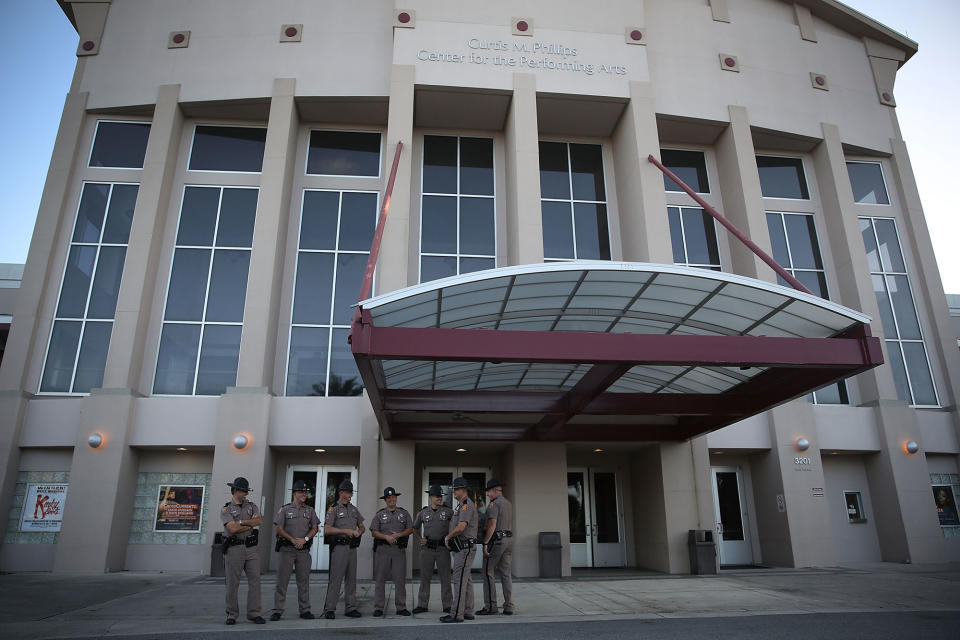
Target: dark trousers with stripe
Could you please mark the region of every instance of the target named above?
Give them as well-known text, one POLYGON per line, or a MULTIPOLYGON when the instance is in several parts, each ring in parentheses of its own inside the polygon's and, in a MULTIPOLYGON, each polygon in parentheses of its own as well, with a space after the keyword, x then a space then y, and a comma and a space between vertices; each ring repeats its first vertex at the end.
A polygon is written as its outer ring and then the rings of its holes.
POLYGON ((463 620, 465 615, 474 615, 474 594, 471 573, 471 569, 477 549, 476 545, 469 548, 452 554, 453 564, 452 573, 454 601, 449 614, 457 620, 463 620))

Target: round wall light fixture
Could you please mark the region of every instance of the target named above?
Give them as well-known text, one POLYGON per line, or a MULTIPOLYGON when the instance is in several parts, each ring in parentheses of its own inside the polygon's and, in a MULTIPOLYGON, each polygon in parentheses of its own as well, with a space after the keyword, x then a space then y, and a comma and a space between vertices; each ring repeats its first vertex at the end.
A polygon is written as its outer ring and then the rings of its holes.
POLYGON ((248 446, 249 442, 249 438, 244 434, 239 434, 234 437, 233 442, 233 446, 238 450, 243 450, 248 446))
POLYGON ((808 439, 804 437, 800 437, 796 439, 795 444, 796 448, 800 451, 805 451, 809 449, 810 443, 808 439))
POLYGON ((104 438, 102 434, 98 432, 93 432, 88 438, 87 443, 89 447, 93 449, 97 449, 101 447, 104 442, 104 438))
POLYGON ((905 449, 908 454, 912 455, 916 454, 919 450, 919 444, 915 441, 910 440, 905 445, 905 449))

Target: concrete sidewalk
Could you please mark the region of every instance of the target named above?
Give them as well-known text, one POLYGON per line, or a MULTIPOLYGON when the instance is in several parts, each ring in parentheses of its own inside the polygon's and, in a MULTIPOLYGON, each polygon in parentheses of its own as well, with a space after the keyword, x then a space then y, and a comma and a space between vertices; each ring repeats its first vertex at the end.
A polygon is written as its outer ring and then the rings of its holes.
MULTIPOLYGON (((477 618, 471 625, 506 624, 537 622, 737 616, 793 613, 905 611, 960 611, 960 562, 946 565, 904 565, 880 563, 821 569, 750 569, 726 571, 716 576, 687 576, 607 572, 585 572, 564 580, 516 580, 514 591, 518 615, 477 618)), ((439 586, 434 582, 430 612, 407 618, 395 616, 390 588, 385 619, 372 618, 372 582, 361 581, 357 590, 363 619, 343 618, 341 601, 336 620, 301 620, 296 613, 296 585, 291 579, 284 618, 279 622, 255 625, 244 620, 244 610, 236 627, 224 626, 224 579, 182 574, 126 573, 90 575, 0 574, 0 637, 20 639, 231 632, 279 629, 349 630, 357 627, 439 625, 439 586)), ((318 616, 326 591, 326 574, 315 574, 311 578, 311 601, 318 616)), ((275 574, 265 574, 262 581, 263 616, 269 618, 275 584, 275 574)), ((407 584, 408 609, 415 607, 416 580, 407 584)), ((477 604, 481 603, 482 585, 474 574, 477 604)), ((245 603, 246 586, 240 587, 241 610, 245 603)))

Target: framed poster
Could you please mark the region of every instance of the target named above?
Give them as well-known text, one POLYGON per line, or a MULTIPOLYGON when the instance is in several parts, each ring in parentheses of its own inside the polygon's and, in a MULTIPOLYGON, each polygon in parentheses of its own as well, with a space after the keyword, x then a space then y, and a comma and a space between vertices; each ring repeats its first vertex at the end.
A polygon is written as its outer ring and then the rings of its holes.
POLYGON ((59 532, 61 529, 63 512, 68 488, 68 484, 27 484, 19 530, 26 532, 59 532))
POLYGON ((960 526, 960 517, 958 514, 952 485, 933 485, 932 488, 939 520, 940 526, 960 526))
POLYGON ((174 532, 178 533, 193 532, 200 532, 203 511, 204 489, 203 485, 171 485, 161 484, 158 488, 158 496, 154 532, 174 532))

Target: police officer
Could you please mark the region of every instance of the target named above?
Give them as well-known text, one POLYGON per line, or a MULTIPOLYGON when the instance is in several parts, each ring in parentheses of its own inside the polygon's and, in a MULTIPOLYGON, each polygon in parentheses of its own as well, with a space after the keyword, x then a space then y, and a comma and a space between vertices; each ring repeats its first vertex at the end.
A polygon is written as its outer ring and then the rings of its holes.
POLYGON ((427 492, 430 503, 419 511, 413 522, 414 531, 421 543, 419 554, 420 586, 417 603, 417 607, 413 610, 414 614, 428 612, 431 580, 435 565, 441 582, 441 597, 443 612, 449 614, 452 601, 452 593, 450 580, 451 564, 449 551, 444 543, 444 538, 448 532, 453 513, 452 509, 442 504, 443 491, 440 485, 432 485, 427 492), (421 526, 423 531, 422 537, 419 533, 421 526))
POLYGON ((258 540, 258 530, 254 528, 261 525, 262 517, 256 504, 246 499, 250 489, 248 479, 238 476, 233 482, 227 484, 231 489, 232 499, 224 505, 221 511, 221 520, 224 526, 225 540, 223 544, 226 590, 226 625, 234 625, 239 614, 238 591, 241 573, 245 571, 248 586, 247 603, 247 618, 257 624, 264 624, 265 620, 261 615, 260 562, 256 547, 258 540))
POLYGON ((483 540, 484 608, 476 612, 476 615, 493 615, 497 613, 496 576, 500 578, 504 602, 503 615, 512 615, 514 611, 512 596, 512 530, 513 506, 503 495, 503 483, 496 479, 491 479, 486 486, 488 501, 486 512, 486 528, 483 540))
POLYGON ((357 508, 350 502, 354 489, 351 481, 345 480, 338 486, 338 500, 326 513, 324 525, 324 533, 330 545, 330 554, 328 586, 324 607, 324 615, 326 619, 335 619, 335 611, 342 583, 344 583, 345 616, 358 618, 362 616, 357 609, 356 585, 357 557, 356 551, 365 528, 363 524, 364 519, 357 508))
POLYGON ((385 606, 385 589, 387 577, 391 577, 394 585, 395 593, 395 604, 398 616, 411 616, 410 612, 406 607, 406 551, 409 535, 413 533, 413 519, 407 510, 397 506, 398 494, 393 487, 385 487, 382 497, 386 506, 377 512, 370 527, 374 542, 374 574, 375 580, 374 617, 382 617, 385 606))
POLYGON ((454 598, 449 614, 439 619, 442 623, 458 623, 474 619, 474 597, 471 574, 471 569, 476 550, 476 541, 478 517, 476 506, 468 497, 466 480, 461 476, 454 480, 452 487, 456 504, 449 532, 444 539, 445 545, 453 551, 453 564, 452 571, 454 598))
POLYGON ((306 503, 308 487, 305 481, 299 479, 292 488, 293 501, 280 508, 275 516, 273 521, 276 526, 277 543, 279 554, 279 561, 275 594, 275 605, 270 621, 279 621, 282 616, 291 572, 295 567, 298 592, 299 616, 304 619, 315 618, 310 609, 309 586, 311 562, 310 548, 313 540, 318 533, 320 521, 314 509, 306 503))

